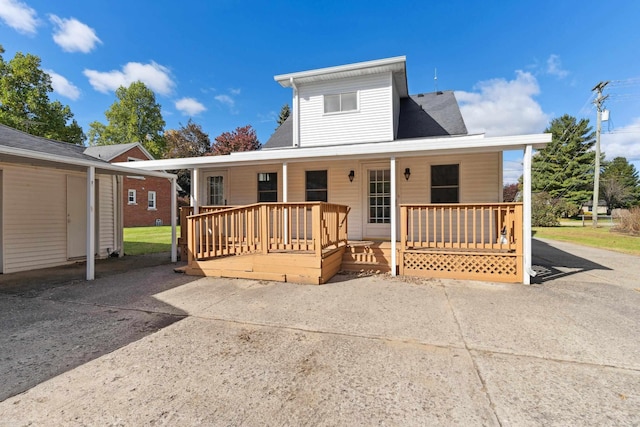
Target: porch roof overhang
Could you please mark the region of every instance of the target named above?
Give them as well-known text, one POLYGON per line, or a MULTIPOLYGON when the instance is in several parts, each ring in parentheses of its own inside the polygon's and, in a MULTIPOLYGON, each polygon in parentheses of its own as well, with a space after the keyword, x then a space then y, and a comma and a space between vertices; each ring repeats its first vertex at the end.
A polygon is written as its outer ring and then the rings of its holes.
POLYGON ((120 167, 133 167, 137 169, 152 170, 190 169, 283 163, 292 163, 327 160, 379 159, 393 157, 397 158, 433 155, 460 154, 522 150, 528 146, 537 149, 544 148, 551 140, 552 135, 549 133, 524 135, 493 137, 485 137, 481 134, 438 138, 416 138, 374 143, 265 150, 246 152, 238 152, 228 155, 142 161, 135 162, 135 166, 125 162, 113 164, 120 167))
POLYGON ((155 170, 144 170, 133 167, 126 167, 97 160, 96 161, 56 155, 0 145, 0 162, 15 163, 43 167, 47 167, 65 170, 84 171, 89 167, 95 167, 95 173, 109 175, 131 175, 134 173, 138 175, 171 179, 176 178, 176 175, 155 170))

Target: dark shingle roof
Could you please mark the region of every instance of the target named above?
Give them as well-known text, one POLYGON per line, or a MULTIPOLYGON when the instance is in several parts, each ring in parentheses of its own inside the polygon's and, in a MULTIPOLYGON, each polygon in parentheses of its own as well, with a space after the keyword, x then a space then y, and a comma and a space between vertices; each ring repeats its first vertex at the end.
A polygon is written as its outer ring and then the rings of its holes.
POLYGON ((58 156, 84 160, 97 161, 96 158, 83 154, 86 147, 79 145, 57 141, 41 137, 34 136, 7 126, 0 124, 0 145, 18 149, 26 150, 58 156))
MULTIPOLYGON (((139 146, 143 152, 147 152, 142 145, 136 142, 131 143, 94 146, 87 147, 84 151, 84 153, 93 157, 102 159, 103 160, 110 161, 114 158, 123 153, 137 146, 139 146)), ((148 155, 150 156, 149 160, 155 160, 152 156, 148 155)))
POLYGON ((442 91, 415 95, 401 99, 397 138, 398 139, 455 135, 466 135, 467 131, 455 97, 453 91, 442 91))
POLYGON ((263 149, 282 148, 292 147, 293 143, 293 120, 291 114, 276 130, 271 136, 267 142, 262 146, 263 149))
MULTIPOLYGON (((459 135, 467 135, 467 130, 453 91, 442 91, 415 95, 401 99, 398 127, 397 139, 459 135)), ((293 147, 293 121, 291 115, 272 135, 262 148, 267 149, 293 147)))

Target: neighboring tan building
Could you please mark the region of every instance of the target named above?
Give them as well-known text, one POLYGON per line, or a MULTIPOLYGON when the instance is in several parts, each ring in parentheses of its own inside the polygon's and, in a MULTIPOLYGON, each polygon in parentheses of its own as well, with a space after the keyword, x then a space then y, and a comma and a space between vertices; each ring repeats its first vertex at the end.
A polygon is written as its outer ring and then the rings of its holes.
MULTIPOLYGON (((127 175, 140 176, 130 182, 156 182, 177 188, 175 175, 162 172, 152 172, 114 165, 104 160, 87 155, 83 146, 37 137, 0 124, 0 273, 7 274, 15 272, 52 267, 79 262, 86 262, 87 280, 94 279, 94 259, 124 255, 123 243, 123 192, 122 183, 127 175)), ((175 239, 172 238, 172 260, 176 258, 175 239)), ((167 211, 171 209, 167 201, 167 211)), ((176 204, 175 198, 171 203, 176 204)))
MULTIPOLYGON (((171 220, 171 183, 167 179, 137 175, 131 175, 124 178, 123 186, 124 192, 123 196, 124 222, 124 227, 150 226, 161 225, 169 225, 171 220)), ((111 163, 153 160, 153 157, 139 142, 124 144, 119 144, 87 147, 85 154, 92 156, 111 163)))

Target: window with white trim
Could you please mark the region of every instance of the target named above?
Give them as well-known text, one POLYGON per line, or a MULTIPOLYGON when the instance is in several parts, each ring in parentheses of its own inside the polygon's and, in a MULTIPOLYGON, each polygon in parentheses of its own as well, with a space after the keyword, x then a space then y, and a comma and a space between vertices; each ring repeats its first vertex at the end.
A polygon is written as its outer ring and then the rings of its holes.
POLYGON ((156 208, 156 192, 154 191, 149 191, 148 194, 148 209, 151 210, 155 210, 156 208))
POLYGON ((358 108, 358 99, 357 92, 347 92, 345 93, 324 95, 324 113, 331 113, 351 111, 356 111, 358 108))
POLYGON ((128 192, 128 204, 131 205, 135 205, 136 203, 136 190, 134 189, 129 189, 128 192))

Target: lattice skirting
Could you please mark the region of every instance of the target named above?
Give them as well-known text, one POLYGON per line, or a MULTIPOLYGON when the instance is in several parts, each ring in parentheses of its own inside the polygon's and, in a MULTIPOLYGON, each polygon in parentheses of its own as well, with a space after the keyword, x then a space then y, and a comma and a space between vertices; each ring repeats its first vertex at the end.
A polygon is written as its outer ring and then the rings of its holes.
POLYGON ((451 278, 465 280, 484 280, 502 282, 522 282, 522 257, 514 254, 498 253, 494 254, 480 253, 448 253, 406 252, 402 255, 401 274, 425 277, 451 278))

